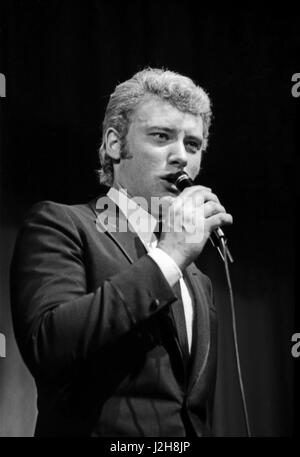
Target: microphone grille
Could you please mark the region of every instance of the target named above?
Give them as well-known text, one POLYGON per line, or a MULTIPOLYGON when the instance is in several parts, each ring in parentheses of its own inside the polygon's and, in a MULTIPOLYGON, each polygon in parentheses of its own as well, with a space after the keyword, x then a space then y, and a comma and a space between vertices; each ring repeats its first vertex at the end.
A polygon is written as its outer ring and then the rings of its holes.
POLYGON ((175 184, 178 190, 182 191, 187 187, 191 187, 193 184, 192 180, 189 177, 185 172, 178 172, 176 176, 175 177, 175 184))

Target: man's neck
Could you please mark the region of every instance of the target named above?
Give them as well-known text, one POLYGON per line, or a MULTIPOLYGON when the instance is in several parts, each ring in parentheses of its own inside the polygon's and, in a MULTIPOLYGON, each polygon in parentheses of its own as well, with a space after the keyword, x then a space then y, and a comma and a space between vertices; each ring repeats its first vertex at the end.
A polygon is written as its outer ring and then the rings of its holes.
POLYGON ((151 212, 152 208, 151 206, 145 197, 139 196, 135 196, 130 193, 127 188, 126 188, 117 182, 113 182, 112 188, 125 195, 128 199, 132 200, 140 207, 152 217, 153 217, 157 220, 160 218, 156 216, 156 215, 151 212))

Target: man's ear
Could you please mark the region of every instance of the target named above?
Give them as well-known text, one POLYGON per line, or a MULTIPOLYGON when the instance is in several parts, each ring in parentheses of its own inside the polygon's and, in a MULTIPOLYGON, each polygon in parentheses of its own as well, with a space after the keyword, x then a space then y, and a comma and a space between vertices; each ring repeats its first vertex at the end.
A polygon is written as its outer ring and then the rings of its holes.
POLYGON ((106 153, 109 157, 115 161, 119 161, 121 157, 120 158, 121 150, 121 140, 118 132, 113 127, 109 127, 111 128, 108 128, 105 134, 106 153))

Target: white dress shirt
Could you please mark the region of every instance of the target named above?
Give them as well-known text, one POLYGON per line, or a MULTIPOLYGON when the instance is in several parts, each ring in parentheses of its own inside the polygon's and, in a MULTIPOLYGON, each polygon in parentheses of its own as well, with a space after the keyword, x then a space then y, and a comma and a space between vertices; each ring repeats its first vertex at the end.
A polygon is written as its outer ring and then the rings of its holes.
POLYGON ((179 281, 180 283, 181 295, 184 311, 189 351, 191 351, 192 339, 193 311, 192 301, 187 287, 183 278, 182 272, 174 260, 165 252, 156 246, 158 242, 154 232, 155 228, 157 224, 157 220, 149 213, 142 208, 134 198, 129 198, 125 189, 118 189, 111 187, 107 195, 120 209, 125 216, 132 228, 137 234, 148 252, 148 254, 156 263, 162 272, 170 286, 172 287, 179 281))

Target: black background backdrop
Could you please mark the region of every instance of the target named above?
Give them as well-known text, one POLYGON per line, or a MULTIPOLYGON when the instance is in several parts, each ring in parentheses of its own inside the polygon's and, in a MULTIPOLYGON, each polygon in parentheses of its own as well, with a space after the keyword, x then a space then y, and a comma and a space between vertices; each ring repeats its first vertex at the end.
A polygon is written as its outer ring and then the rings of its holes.
MULTIPOLYGON (((251 426, 254 436, 289 436, 297 433, 297 390, 294 384, 294 369, 300 362, 291 356, 291 334, 300 331, 300 326, 295 319, 294 269, 295 263, 294 217, 296 212, 296 151, 299 144, 296 119, 300 100, 291 96, 292 74, 300 72, 299 53, 299 32, 300 16, 293 7, 281 9, 208 10, 199 1, 197 11, 193 2, 124 2, 118 5, 108 1, 36 1, 7 1, 1 8, 0 72, 6 75, 6 98, 0 99, 1 131, 1 279, 0 330, 7 338, 7 358, 0 358, 0 436, 26 436, 32 434, 36 414, 34 384, 19 355, 12 332, 9 306, 8 271, 16 233, 28 208, 38 200, 47 199, 68 203, 86 202, 100 192, 94 170, 98 167, 97 151, 101 136, 101 123, 109 95, 117 84, 145 66, 164 67, 190 76, 208 91, 212 99, 214 117, 208 150, 204 157, 200 182, 211 187, 234 217, 234 225, 227 230, 231 249, 236 261, 231 270, 236 302, 240 352, 251 426)), ((198 262, 200 267, 214 282, 220 326, 218 378, 215 412, 215 432, 222 436, 243 436, 245 432, 234 358, 228 295, 223 267, 216 252, 208 245, 198 262)))

